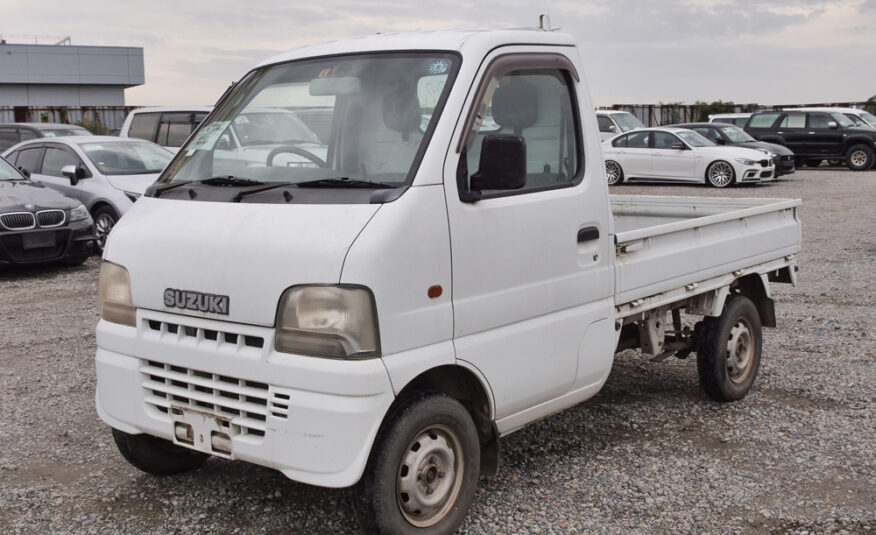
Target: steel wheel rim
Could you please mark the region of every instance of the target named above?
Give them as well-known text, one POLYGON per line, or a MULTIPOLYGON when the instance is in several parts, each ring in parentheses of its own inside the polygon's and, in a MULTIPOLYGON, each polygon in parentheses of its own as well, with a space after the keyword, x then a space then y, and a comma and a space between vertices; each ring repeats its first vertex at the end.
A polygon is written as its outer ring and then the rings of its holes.
POLYGON ((726 348, 726 353, 725 362, 728 376, 731 381, 738 384, 744 382, 750 374, 754 362, 755 342, 749 322, 743 318, 739 318, 734 324, 730 331, 726 348))
POLYGON ((722 162, 715 162, 709 169, 709 180, 714 186, 721 187, 727 186, 732 181, 732 169, 729 164, 722 162))
POLYGON ((397 479, 397 501, 402 514, 411 525, 421 528, 433 526, 442 520, 452 509, 460 492, 465 467, 462 452, 461 442, 455 431, 445 425, 432 425, 421 430, 409 444, 400 462, 397 479))
POLYGON ((608 161, 605 165, 608 184, 611 185, 615 184, 618 182, 620 175, 620 169, 617 163, 612 161, 608 161))
POLYGON ((867 162, 867 155, 865 151, 861 150, 856 150, 851 154, 850 159, 853 165, 857 167, 863 167, 867 162))
POLYGON ((114 217, 104 213, 97 216, 94 223, 94 230, 95 238, 100 249, 104 248, 107 238, 115 223, 114 217))

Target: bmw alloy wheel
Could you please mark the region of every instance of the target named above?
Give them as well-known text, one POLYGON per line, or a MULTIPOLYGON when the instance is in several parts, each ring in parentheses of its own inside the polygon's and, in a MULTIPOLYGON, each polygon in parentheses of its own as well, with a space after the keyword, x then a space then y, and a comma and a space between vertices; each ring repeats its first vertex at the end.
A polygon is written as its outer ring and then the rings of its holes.
POLYGON ((732 183, 734 172, 732 167, 726 162, 722 161, 718 161, 711 164, 708 170, 707 174, 709 182, 712 186, 720 188, 728 186, 732 183))

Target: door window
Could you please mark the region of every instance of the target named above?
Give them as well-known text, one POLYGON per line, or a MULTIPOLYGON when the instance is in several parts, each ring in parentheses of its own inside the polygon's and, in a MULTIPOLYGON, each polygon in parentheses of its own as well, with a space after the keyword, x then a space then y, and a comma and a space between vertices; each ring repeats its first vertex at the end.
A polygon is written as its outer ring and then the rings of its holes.
POLYGON ((128 133, 128 137, 133 137, 143 139, 150 141, 154 141, 156 131, 160 117, 160 113, 136 113, 132 119, 128 133))
POLYGON ((613 126, 612 122, 608 117, 599 115, 597 118, 599 129, 600 132, 605 133, 611 133, 611 127, 613 126))
POLYGON ((566 71, 557 69, 526 69, 511 71, 490 81, 479 109, 485 110, 472 134, 469 144, 470 148, 463 154, 467 162, 468 178, 479 171, 481 148, 488 135, 511 135, 523 138, 526 148, 526 182, 522 188, 513 190, 494 190, 484 191, 484 197, 488 197, 522 193, 572 185, 582 169, 577 121, 574 112, 574 96, 570 81, 570 76, 566 71))
POLYGON ((17 167, 24 169, 32 173, 38 173, 40 168, 39 164, 41 155, 43 149, 39 147, 34 148, 26 148, 19 151, 15 163, 17 167))
POLYGON ((18 132, 14 129, 0 129, 0 150, 5 150, 5 149, 14 145, 19 142, 19 136, 18 132))
POLYGON ((69 151, 64 149, 53 147, 47 147, 43 161, 42 174, 57 177, 64 177, 61 171, 67 165, 79 166, 80 160, 76 155, 69 151))
POLYGON ((809 116, 809 128, 817 128, 824 129, 829 128, 829 122, 832 120, 828 114, 824 113, 810 113, 809 116))
POLYGON ((35 139, 39 136, 34 132, 30 130, 21 129, 20 131, 19 129, 20 140, 23 141, 34 139, 35 139))
POLYGON ((672 149, 673 145, 677 145, 682 144, 680 140, 675 136, 666 132, 654 131, 654 148, 659 149, 672 149))
POLYGON ((171 147, 179 147, 184 143, 191 133, 193 129, 192 118, 192 114, 186 113, 175 113, 171 114, 163 114, 159 125, 157 138, 156 142, 161 145, 171 147))
POLYGON ((649 143, 650 131, 646 131, 642 132, 636 132, 631 134, 626 137, 627 141, 626 146, 629 148, 638 148, 645 149, 649 148, 649 143))
POLYGON ((773 124, 780 114, 778 113, 765 113, 761 114, 752 116, 748 125, 749 128, 770 128, 773 124))
POLYGON ((706 127, 694 127, 693 130, 703 136, 712 141, 717 142, 722 139, 720 134, 717 129, 706 127))
POLYGON ((781 121, 780 128, 805 128, 806 116, 805 114, 789 114, 781 121))

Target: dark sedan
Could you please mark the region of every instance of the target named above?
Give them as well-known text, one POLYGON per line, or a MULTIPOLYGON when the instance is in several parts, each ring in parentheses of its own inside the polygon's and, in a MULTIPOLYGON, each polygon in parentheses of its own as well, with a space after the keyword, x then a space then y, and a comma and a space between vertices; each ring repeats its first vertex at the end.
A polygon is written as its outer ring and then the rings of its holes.
POLYGON ((781 145, 757 140, 737 126, 723 123, 685 123, 672 125, 674 127, 690 129, 699 133, 708 139, 720 145, 731 145, 763 150, 772 154, 776 165, 776 177, 796 172, 794 152, 781 145))
POLYGON ((30 182, 24 175, 5 160, 0 157, 0 266, 60 262, 73 265, 80 264, 96 251, 93 229, 93 222, 86 208, 79 202, 41 185, 30 182))

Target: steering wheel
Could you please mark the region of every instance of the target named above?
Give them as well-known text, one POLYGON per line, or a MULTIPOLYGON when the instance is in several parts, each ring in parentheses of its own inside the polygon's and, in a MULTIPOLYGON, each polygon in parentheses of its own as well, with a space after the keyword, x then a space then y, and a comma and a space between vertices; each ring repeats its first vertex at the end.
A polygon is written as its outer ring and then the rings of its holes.
POLYGON ((279 154, 284 153, 292 153, 303 157, 318 165, 320 167, 326 167, 326 162, 311 152, 296 146, 288 145, 283 145, 272 150, 268 155, 266 159, 266 167, 272 167, 274 158, 279 154))

